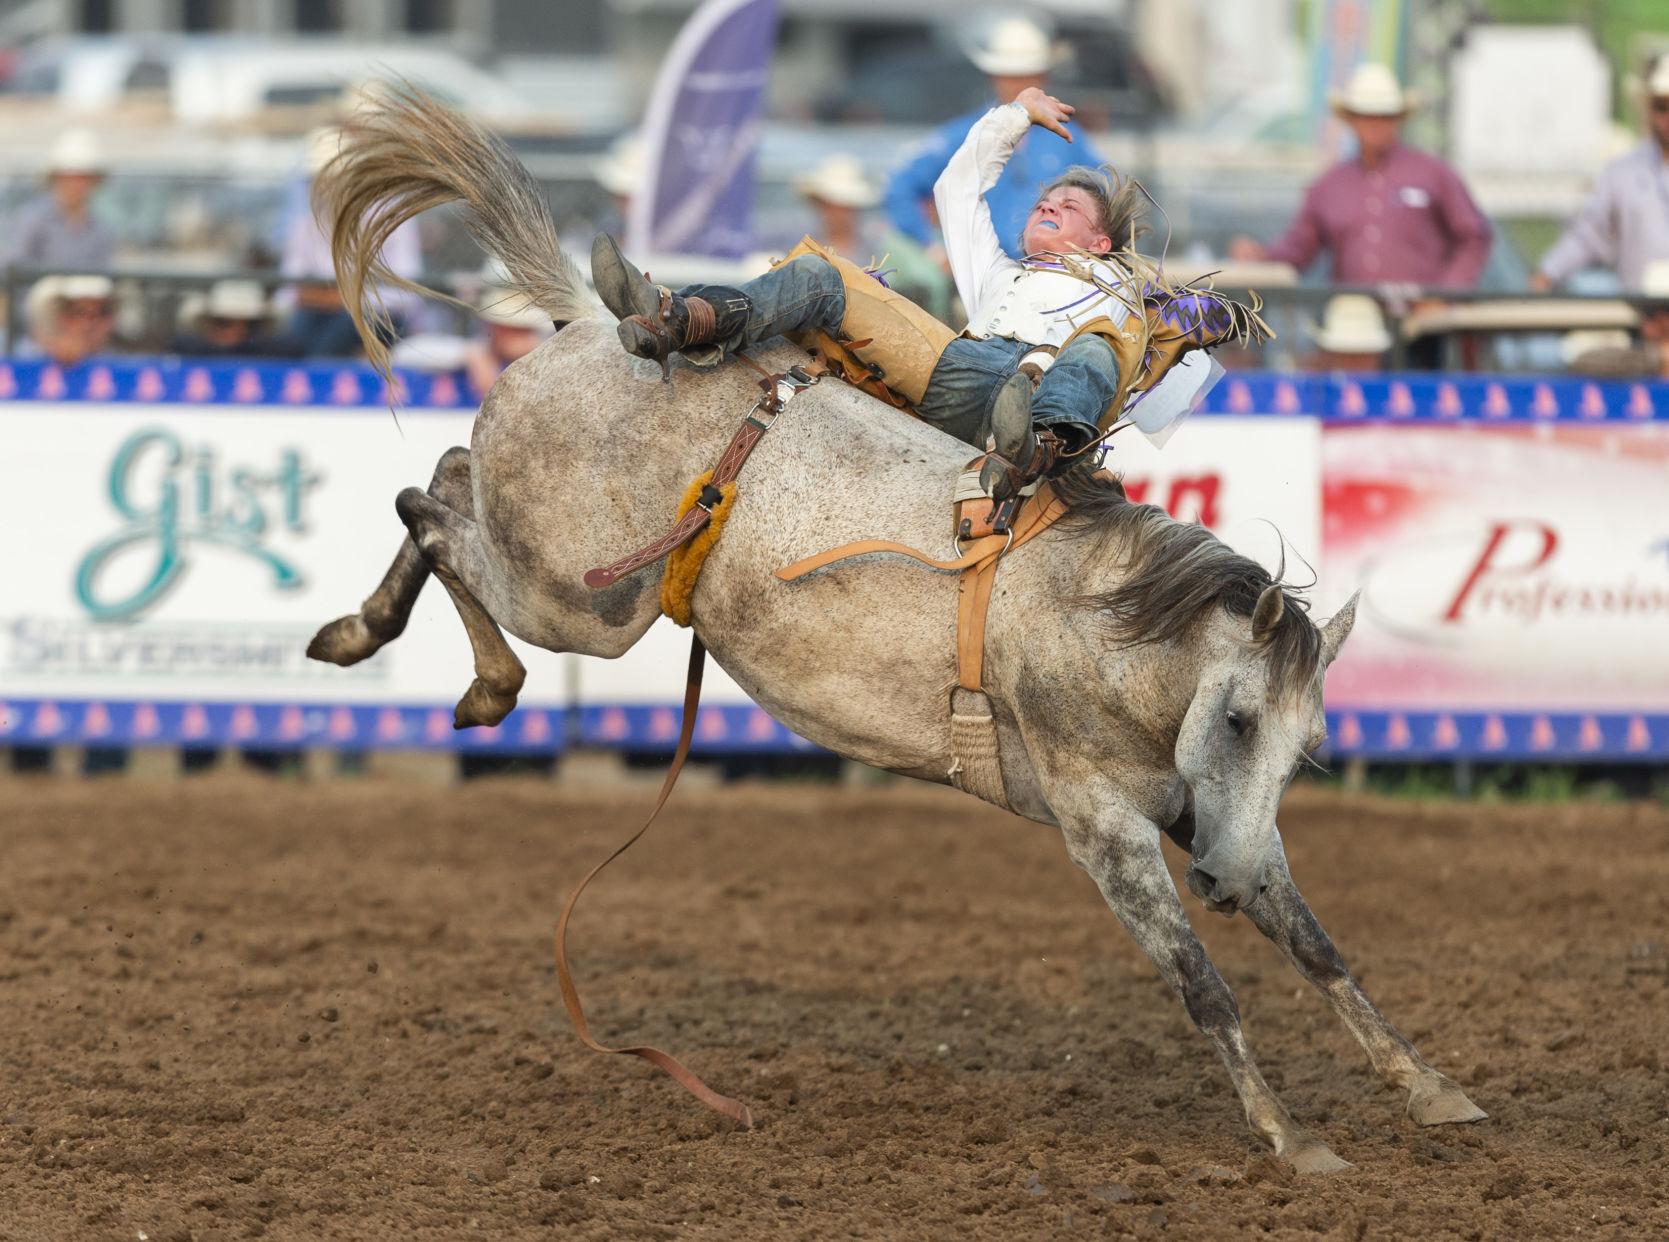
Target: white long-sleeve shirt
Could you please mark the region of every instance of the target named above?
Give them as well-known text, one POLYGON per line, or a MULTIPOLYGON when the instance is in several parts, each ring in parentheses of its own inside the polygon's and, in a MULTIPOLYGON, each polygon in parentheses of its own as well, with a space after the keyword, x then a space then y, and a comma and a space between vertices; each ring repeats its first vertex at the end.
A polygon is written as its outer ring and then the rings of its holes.
MULTIPOLYGON (((1005 337, 1029 344, 1058 347, 1084 323, 1104 316, 1121 323, 1129 312, 1118 301, 1082 279, 1058 269, 1058 259, 1048 254, 1031 255, 1023 262, 1012 259, 1002 250, 983 194, 996 183, 1014 148, 1031 124, 1023 104, 1015 103, 995 107, 976 123, 935 184, 934 193, 947 255, 959 294, 971 317, 965 333, 972 338, 1005 337)), ((1096 260, 1092 266, 1113 288, 1130 279, 1127 271, 1109 260, 1096 260)))

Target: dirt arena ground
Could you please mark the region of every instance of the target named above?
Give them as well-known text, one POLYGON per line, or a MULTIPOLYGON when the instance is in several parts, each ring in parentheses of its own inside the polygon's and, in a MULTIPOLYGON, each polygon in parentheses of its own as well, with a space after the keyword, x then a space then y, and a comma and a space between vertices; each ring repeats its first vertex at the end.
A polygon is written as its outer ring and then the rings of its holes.
POLYGON ((989 1238, 1311 1236, 1388 1239, 1669 1236, 1669 814, 1646 806, 1499 808, 1391 802, 1295 790, 1282 817, 1295 875, 1379 1005, 1493 1116, 1474 1128, 1416 1130, 1329 1011, 1246 922, 1189 909, 1240 1002, 1253 1048, 1286 1103, 1356 1168, 1328 1179, 1293 1179, 1251 1140, 1223 1070, 1052 834, 941 790, 901 784, 866 790, 802 784, 682 790, 652 834, 586 896, 573 943, 582 989, 601 1038, 658 1042, 755 1108, 757 1129, 736 1131, 638 1060, 590 1055, 571 1036, 556 990, 548 940, 561 895, 636 822, 652 791, 507 780, 444 788, 381 779, 317 783, 212 775, 179 783, 0 778, 0 1237, 12 1239, 404 1238, 989 1238))

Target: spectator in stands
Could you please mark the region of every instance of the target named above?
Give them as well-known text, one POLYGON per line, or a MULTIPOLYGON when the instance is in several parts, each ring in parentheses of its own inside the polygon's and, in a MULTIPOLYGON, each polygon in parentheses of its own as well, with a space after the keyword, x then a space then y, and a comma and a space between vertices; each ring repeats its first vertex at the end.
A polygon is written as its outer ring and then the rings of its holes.
MULTIPOLYGON (((351 357, 360 354, 359 336, 338 289, 328 241, 309 208, 294 214, 287 224, 280 270, 284 276, 296 278, 293 286, 281 292, 281 300, 288 305, 286 350, 303 357, 351 357)), ((394 274, 414 280, 421 279, 423 263, 417 222, 413 219, 398 227, 383 246, 382 257, 394 274)), ((336 126, 316 130, 308 139, 307 159, 310 178, 316 175, 340 149, 340 130, 336 126)), ((402 291, 384 290, 384 300, 398 328, 417 298, 402 291)))
POLYGON ((1568 370, 1574 373, 1603 378, 1628 379, 1669 379, 1669 259, 1657 259, 1646 264, 1639 278, 1638 292, 1648 299, 1640 305, 1639 341, 1633 341, 1624 333, 1568 333, 1561 344, 1568 370))
POLYGON ((1592 194, 1553 247, 1546 253, 1531 281, 1532 289, 1545 292, 1585 267, 1602 266, 1613 269, 1628 292, 1644 292, 1644 274, 1654 261, 1669 260, 1669 55, 1659 56, 1647 74, 1645 98, 1648 137, 1630 152, 1608 165, 1600 174, 1592 194))
POLYGON ((1475 287, 1492 244, 1491 227, 1456 172, 1440 158, 1401 144, 1400 129, 1413 103, 1387 67, 1371 63, 1358 66, 1345 91, 1332 99, 1332 107, 1356 135, 1357 154, 1330 169, 1308 187, 1298 214, 1283 235, 1267 247, 1244 235, 1233 242, 1230 255, 1238 261, 1273 260, 1304 269, 1324 251, 1330 254, 1334 284, 1408 283, 1433 289, 1475 287))
POLYGON ((96 137, 87 130, 72 130, 61 136, 53 146, 48 158, 46 192, 23 206, 0 234, 0 269, 9 265, 54 268, 74 272, 95 272, 109 269, 115 256, 112 235, 92 216, 91 201, 105 174, 105 163, 96 137))
POLYGON ((464 368, 471 391, 477 400, 483 399, 495 380, 509 365, 530 353, 553 334, 553 325, 548 315, 520 294, 501 286, 488 284, 476 304, 485 329, 484 336, 472 344, 465 355, 464 368))
POLYGON ((1342 294, 1329 299, 1324 309, 1322 323, 1311 327, 1310 334, 1318 351, 1304 359, 1303 368, 1310 371, 1345 372, 1370 372, 1382 369, 1386 352, 1390 350, 1393 342, 1380 306, 1372 297, 1356 294, 1342 294))
POLYGON ((255 281, 223 280, 215 283, 205 295, 187 303, 181 316, 182 331, 170 342, 170 352, 191 356, 232 356, 255 357, 288 356, 293 344, 286 338, 277 338, 272 332, 273 310, 263 287, 255 281))
MULTIPOLYGON (((1075 122, 1066 123, 1073 142, 1035 126, 1021 140, 994 186, 984 194, 1000 243, 1011 258, 1021 259, 1020 238, 1026 220, 1043 187, 1072 165, 1098 166, 1103 162, 1075 122)), ((973 126, 991 107, 989 102, 941 126, 892 176, 885 192, 885 210, 891 226, 923 247, 942 267, 946 264, 935 222, 929 213, 935 183, 973 126)), ((969 57, 988 77, 996 105, 1011 103, 1026 87, 1043 87, 1055 56, 1048 35, 1032 21, 1016 17, 999 21, 969 57)))
POLYGON ((46 276, 34 284, 25 300, 30 338, 20 346, 20 354, 43 356, 62 367, 74 366, 89 358, 107 352, 114 335, 115 311, 114 287, 110 278, 100 275, 46 276))
POLYGON ((882 258, 882 234, 867 213, 879 202, 879 193, 870 182, 858 160, 849 155, 837 154, 827 158, 808 173, 796 179, 795 186, 815 214, 815 222, 809 231, 812 236, 837 254, 867 267, 882 258))

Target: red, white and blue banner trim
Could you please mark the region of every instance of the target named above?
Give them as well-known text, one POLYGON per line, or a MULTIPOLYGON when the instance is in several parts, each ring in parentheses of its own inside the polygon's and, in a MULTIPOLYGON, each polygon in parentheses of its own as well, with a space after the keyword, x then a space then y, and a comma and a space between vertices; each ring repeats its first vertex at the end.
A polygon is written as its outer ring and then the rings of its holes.
MULTIPOLYGON (((1207 397, 1199 413, 1250 416, 1314 416, 1329 421, 1367 421, 1529 423, 1551 421, 1636 423, 1669 418, 1669 384, 1527 376, 1384 374, 1355 378, 1233 371, 1207 397)), ((65 368, 40 360, 0 359, 0 400, 296 407, 387 410, 389 391, 372 369, 357 363, 310 363, 234 362, 112 357, 65 368)), ((400 372, 396 373, 398 404, 419 408, 466 409, 476 406, 461 373, 400 372)))
MULTIPOLYGON (((423 749, 510 754, 550 754, 578 745, 649 751, 673 750, 681 727, 678 705, 590 705, 579 709, 519 707, 497 727, 454 730, 451 706, 338 704, 222 703, 0 698, 0 746, 92 745, 270 749, 423 749)), ((709 704, 698 712, 693 750, 713 753, 810 752, 818 749, 751 704, 709 704)))

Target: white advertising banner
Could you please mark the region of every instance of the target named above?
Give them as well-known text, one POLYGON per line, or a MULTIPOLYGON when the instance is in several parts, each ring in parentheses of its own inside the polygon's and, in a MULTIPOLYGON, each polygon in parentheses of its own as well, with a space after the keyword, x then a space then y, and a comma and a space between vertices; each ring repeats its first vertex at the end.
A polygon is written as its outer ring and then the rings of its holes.
MULTIPOLYGON (((0 521, 12 532, 0 614, 0 693, 16 698, 449 704, 472 680, 470 648, 449 600, 437 584, 426 589, 404 635, 364 663, 347 670, 305 659, 306 642, 323 622, 355 610, 380 580, 405 533, 392 504, 401 487, 426 485, 446 448, 469 441, 470 413, 406 410, 398 421, 365 410, 21 403, 0 406, 6 453, 0 455, 0 521)), ((569 687, 558 657, 517 645, 529 671, 525 702, 560 705, 569 687)))
POLYGON ((1131 500, 1160 505, 1178 519, 1203 523, 1238 551, 1259 561, 1273 572, 1281 566, 1284 546, 1287 578, 1302 584, 1311 578, 1302 561, 1319 567, 1321 547, 1321 428, 1318 420, 1308 417, 1212 415, 1189 418, 1160 450, 1133 429, 1116 433, 1106 465, 1122 473, 1131 500))

